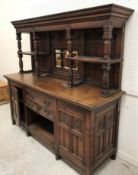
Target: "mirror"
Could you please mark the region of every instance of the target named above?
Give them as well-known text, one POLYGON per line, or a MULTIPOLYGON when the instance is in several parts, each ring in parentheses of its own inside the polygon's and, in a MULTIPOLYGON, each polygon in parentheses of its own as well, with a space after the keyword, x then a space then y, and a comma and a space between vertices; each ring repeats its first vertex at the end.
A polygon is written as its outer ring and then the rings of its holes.
MULTIPOLYGON (((69 69, 68 62, 66 58, 68 55, 68 50, 66 49, 55 49, 55 64, 56 68, 60 68, 69 69)), ((73 64, 73 68, 74 70, 78 70, 78 61, 74 61, 73 64)), ((78 51, 77 50, 73 50, 72 53, 72 57, 74 57, 78 56, 78 51)))

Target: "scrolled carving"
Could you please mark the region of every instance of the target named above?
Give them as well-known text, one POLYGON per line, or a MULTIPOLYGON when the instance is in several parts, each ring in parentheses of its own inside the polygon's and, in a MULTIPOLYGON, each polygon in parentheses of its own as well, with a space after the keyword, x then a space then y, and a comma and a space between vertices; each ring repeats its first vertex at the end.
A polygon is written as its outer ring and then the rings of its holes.
POLYGON ((73 129, 78 130, 80 132, 82 132, 83 128, 83 123, 82 119, 74 118, 73 121, 72 126, 73 124, 73 129))
POLYGON ((62 111, 60 111, 59 121, 64 124, 68 126, 70 126, 70 116, 66 113, 62 111))

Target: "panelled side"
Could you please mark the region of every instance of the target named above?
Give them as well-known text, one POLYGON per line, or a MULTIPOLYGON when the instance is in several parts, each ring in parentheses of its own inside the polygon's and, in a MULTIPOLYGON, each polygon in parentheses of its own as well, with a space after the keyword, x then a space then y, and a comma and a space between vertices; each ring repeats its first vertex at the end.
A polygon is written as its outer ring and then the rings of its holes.
POLYGON ((95 165, 99 163, 100 161, 104 159, 108 156, 110 155, 112 156, 116 154, 117 140, 118 131, 119 113, 118 114, 120 100, 116 100, 100 107, 94 111, 95 123, 94 140, 95 140, 94 147, 94 163, 95 165))

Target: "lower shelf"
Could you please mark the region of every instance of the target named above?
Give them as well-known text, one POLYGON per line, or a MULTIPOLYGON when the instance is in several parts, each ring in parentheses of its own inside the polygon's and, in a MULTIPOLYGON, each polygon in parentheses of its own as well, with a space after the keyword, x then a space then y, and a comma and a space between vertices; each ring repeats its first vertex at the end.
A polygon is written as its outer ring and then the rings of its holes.
POLYGON ((45 124, 41 122, 36 122, 38 123, 31 124, 29 128, 30 132, 31 135, 45 146, 47 147, 47 146, 52 149, 54 149, 54 135, 50 132, 51 128, 49 127, 50 128, 45 128, 48 126, 45 126, 45 124))

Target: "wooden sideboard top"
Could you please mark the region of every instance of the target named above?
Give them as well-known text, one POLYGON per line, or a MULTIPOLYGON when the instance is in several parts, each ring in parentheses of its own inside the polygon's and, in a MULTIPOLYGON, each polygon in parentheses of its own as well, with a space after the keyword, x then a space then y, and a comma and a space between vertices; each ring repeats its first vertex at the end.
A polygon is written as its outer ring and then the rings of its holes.
POLYGON ((14 74, 11 74, 5 75, 5 78, 21 85, 24 87, 28 87, 37 90, 55 97, 72 103, 90 110, 94 108, 94 107, 98 107, 108 102, 112 101, 121 97, 124 93, 125 92, 121 91, 115 93, 110 96, 105 98, 100 96, 101 88, 97 87, 98 86, 93 86, 86 83, 76 87, 71 88, 66 86, 67 85, 67 81, 66 81, 51 77, 48 76, 44 78, 39 78, 39 79, 32 74, 33 73, 29 73, 23 74, 18 73, 14 74))

